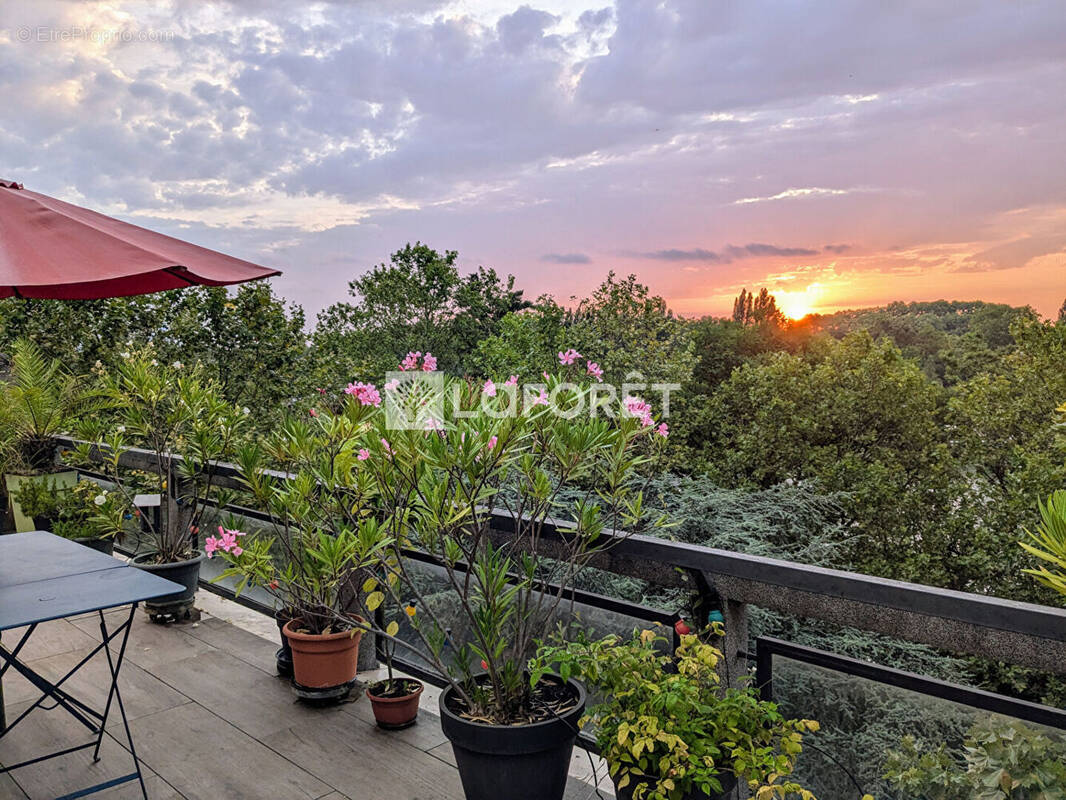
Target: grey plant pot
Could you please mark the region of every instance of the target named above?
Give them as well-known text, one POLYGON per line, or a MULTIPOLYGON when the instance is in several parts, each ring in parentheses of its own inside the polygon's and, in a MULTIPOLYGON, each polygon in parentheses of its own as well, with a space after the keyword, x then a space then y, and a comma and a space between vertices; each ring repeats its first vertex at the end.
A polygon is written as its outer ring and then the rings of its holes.
POLYGON ((179 562, 160 564, 147 563, 154 553, 147 553, 136 556, 131 562, 133 566, 184 586, 182 591, 160 597, 145 603, 145 609, 150 612, 163 612, 191 605, 197 591, 200 566, 205 557, 203 551, 198 551, 194 558, 179 562))

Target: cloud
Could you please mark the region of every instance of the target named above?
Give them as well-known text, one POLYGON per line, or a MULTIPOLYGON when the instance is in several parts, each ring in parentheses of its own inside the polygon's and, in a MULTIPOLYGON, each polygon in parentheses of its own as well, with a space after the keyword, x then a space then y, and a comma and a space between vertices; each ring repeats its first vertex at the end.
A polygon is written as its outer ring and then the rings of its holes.
POLYGON ((961 265, 955 268, 954 272, 969 273, 977 273, 1022 268, 1035 259, 1042 256, 1058 254, 1066 251, 1066 236, 1058 235, 1027 236, 995 246, 969 256, 961 265))
POLYGON ((666 249, 638 254, 638 257, 664 261, 695 261, 722 262, 724 257, 717 252, 699 248, 685 250, 681 249, 666 249))
POLYGON ((836 96, 852 107, 876 107, 882 99, 852 104, 850 100, 888 94, 903 87, 928 85, 946 79, 961 81, 977 79, 1006 68, 1019 69, 1061 58, 1066 22, 1059 0, 1034 0, 1023 8, 993 0, 974 0, 947 13, 929 14, 924 0, 903 0, 891 5, 852 0, 781 5, 759 2, 723 4, 692 0, 616 0, 617 24, 607 53, 590 60, 579 89, 587 102, 610 108, 620 102, 674 114, 805 104, 810 98, 836 96))
POLYGON ((851 250, 853 246, 849 244, 827 244, 823 247, 823 251, 835 254, 842 254, 851 250))
POLYGON ((593 261, 587 254, 574 252, 576 253, 550 253, 542 255, 539 260, 559 264, 587 264, 593 261))
POLYGON ((0 93, 17 112, 0 119, 0 175, 71 200, 287 269, 284 287, 312 309, 344 295, 346 282, 412 239, 515 273, 528 293, 585 294, 596 285, 593 270, 544 269, 544 230, 591 252, 616 252, 640 259, 641 278, 667 297, 719 296, 721 286, 745 282, 763 259, 847 262, 847 270, 883 262, 887 243, 905 242, 909 248, 946 246, 950 263, 975 272, 1027 265, 1035 273, 1045 232, 1020 219, 1007 229, 989 224, 1016 208, 1066 208, 1066 107, 1060 99, 1066 80, 1066 19, 1059 0, 976 0, 933 14, 921 0, 884 4, 845 0, 778 6, 688 0, 396 0, 390 3, 177 0, 164 5, 122 0, 91 4, 40 0, 0 4, 0 93), (67 30, 73 26, 174 32, 165 42, 16 41, 22 27, 67 30), (859 243, 798 247, 758 244, 767 239, 859 243), (669 242, 752 243, 647 251, 669 242))
POLYGON ((802 188, 790 188, 773 195, 748 197, 734 200, 733 205, 742 205, 791 199, 828 196, 840 196, 848 194, 855 190, 843 189, 836 189, 820 187, 804 187, 802 188))
POLYGON ((817 256, 819 251, 806 248, 792 247, 781 247, 773 245, 760 243, 750 243, 740 247, 729 245, 725 251, 734 258, 743 258, 751 256, 780 256, 784 257, 805 256, 817 256))
POLYGON ((513 13, 500 18, 496 26, 501 45, 510 53, 517 54, 541 43, 545 36, 545 30, 558 22, 560 18, 545 11, 535 10, 528 6, 522 6, 513 13))
POLYGON ((666 249, 638 254, 638 257, 661 261, 696 261, 727 264, 737 260, 763 256, 784 257, 815 256, 819 254, 819 250, 797 247, 783 247, 762 243, 750 243, 742 246, 727 245, 720 251, 714 251, 701 248, 685 249, 666 249))

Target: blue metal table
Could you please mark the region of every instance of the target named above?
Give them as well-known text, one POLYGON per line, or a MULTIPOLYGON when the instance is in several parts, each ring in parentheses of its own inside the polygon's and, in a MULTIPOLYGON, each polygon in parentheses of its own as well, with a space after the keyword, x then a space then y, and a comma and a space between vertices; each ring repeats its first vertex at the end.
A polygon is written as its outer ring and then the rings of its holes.
POLYGON ((137 779, 145 799, 147 794, 118 685, 118 679, 137 605, 142 601, 170 594, 183 588, 177 584, 129 566, 114 558, 45 531, 0 535, 0 631, 26 628, 10 650, 0 643, 0 680, 10 667, 23 676, 41 692, 41 697, 9 724, 0 723, 0 739, 39 707, 48 711, 60 706, 91 732, 91 741, 0 768, 0 774, 92 747, 94 761, 99 760, 99 752, 112 704, 118 705, 135 771, 63 796, 56 800, 71 800, 137 779), (100 643, 55 683, 49 680, 18 659, 20 653, 42 622, 95 612, 99 617, 100 643), (70 694, 62 685, 100 651, 105 652, 110 675, 110 685, 104 710, 99 711, 70 694), (104 611, 129 606, 129 616, 109 631, 104 611), (42 704, 48 700, 54 701, 47 709, 42 704), (112 653, 111 642, 117 644, 117 652, 112 653))

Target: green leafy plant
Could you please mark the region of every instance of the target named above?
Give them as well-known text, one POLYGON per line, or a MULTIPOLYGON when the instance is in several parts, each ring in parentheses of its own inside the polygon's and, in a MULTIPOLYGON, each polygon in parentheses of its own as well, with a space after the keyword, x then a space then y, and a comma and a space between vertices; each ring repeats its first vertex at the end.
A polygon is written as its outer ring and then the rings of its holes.
MULTIPOLYGON (((344 527, 335 533, 319 529, 302 529, 295 526, 293 517, 285 517, 282 532, 275 535, 261 533, 250 537, 248 541, 238 539, 246 534, 236 529, 220 529, 220 538, 209 537, 207 547, 209 557, 219 554, 231 563, 215 580, 238 576, 238 595, 249 584, 264 587, 275 599, 283 614, 299 621, 298 629, 315 635, 345 630, 369 630, 369 625, 353 609, 357 595, 350 587, 355 572, 369 565, 374 550, 383 545, 367 528, 356 530, 344 527)), ((370 604, 374 609, 379 604, 371 600, 370 604)))
MULTIPOLYGON (((398 403, 422 412, 424 403, 442 395, 455 400, 441 420, 419 415, 417 424, 404 428, 390 425, 375 386, 353 382, 339 403, 326 398, 302 420, 291 420, 262 446, 243 447, 237 461, 248 489, 270 513, 280 532, 230 554, 235 575, 278 592, 280 601, 306 609, 308 598, 325 599, 313 592, 315 576, 302 571, 304 542, 332 533, 352 545, 353 558, 345 566, 370 573, 361 586, 369 612, 390 598, 396 606, 416 608, 409 625, 420 646, 396 637, 397 630, 375 628, 378 633, 401 646, 414 647, 451 684, 467 715, 495 723, 530 721, 535 699, 524 670, 538 640, 551 630, 578 571, 609 543, 600 536, 608 529, 629 529, 645 516, 638 467, 650 461, 665 440, 666 427, 655 427, 647 404, 634 398, 610 402, 592 386, 550 377, 521 407, 515 378, 501 385, 448 378, 438 390, 414 382, 398 392, 398 403), (404 555, 409 547, 431 554, 442 571, 446 592, 431 591, 404 555), (502 514, 517 535, 501 545, 491 535, 502 514), (550 558, 542 552, 553 520, 565 513, 570 519, 551 540, 550 558), (564 486, 582 490, 566 509, 559 500, 564 486)), ((431 354, 409 353, 402 368, 433 372, 437 362, 431 354)), ((575 373, 595 374, 596 364, 578 366, 578 353, 569 351, 559 357, 575 373)), ((330 609, 343 624, 352 617, 331 597, 316 610, 324 617, 330 609)))
POLYGON ((1024 572, 1033 576, 1041 583, 1066 597, 1066 490, 1060 490, 1053 493, 1046 502, 1039 505, 1041 520, 1035 532, 1027 532, 1031 542, 1021 541, 1020 546, 1031 554, 1050 564, 1050 568, 1042 565, 1034 569, 1025 569, 1024 572))
POLYGON ((116 534, 124 530, 130 518, 139 514, 134 502, 135 494, 148 490, 161 496, 160 524, 144 519, 156 563, 174 563, 192 557, 201 520, 209 502, 225 506, 233 497, 233 492, 219 487, 216 463, 232 454, 248 423, 246 411, 224 400, 216 384, 203 376, 199 365, 160 364, 149 351, 128 355, 115 373, 102 375, 102 394, 114 404, 116 414, 84 418, 76 430, 82 441, 70 453, 74 461, 91 464, 108 478, 123 501, 101 506, 98 516, 102 527, 116 534))
POLYGON ((918 800, 1063 800, 1066 796, 1066 742, 1053 739, 1019 722, 1002 718, 989 717, 974 724, 961 747, 951 747, 944 742, 934 747, 919 742, 912 736, 905 737, 898 750, 889 751, 884 765, 885 777, 901 796, 918 800))
MULTIPOLYGON (((239 447, 235 458, 248 494, 271 517, 265 528, 249 534, 236 547, 220 537, 207 539, 208 556, 218 554, 230 563, 217 579, 236 577, 238 595, 250 584, 266 589, 275 599, 279 612, 301 621, 302 628, 314 634, 366 626, 356 615, 360 593, 357 572, 374 564, 376 554, 388 544, 372 514, 375 489, 372 471, 361 468, 360 454, 374 408, 352 400, 333 412, 324 408, 301 419, 289 418, 265 439, 239 447)), ((376 581, 368 585, 367 611, 378 608, 384 596, 369 591, 376 581)))
POLYGON ((53 480, 43 476, 22 483, 13 496, 25 514, 41 522, 47 521, 48 529, 53 533, 68 539, 115 536, 118 532, 110 522, 112 516, 124 508, 121 497, 118 493, 102 488, 92 481, 81 481, 72 486, 60 486, 53 480))
POLYGON ((694 635, 684 635, 672 656, 663 651, 667 638, 647 629, 626 640, 614 635, 592 641, 581 632, 541 647, 531 665, 531 682, 552 670, 565 678, 578 676, 600 692, 604 699, 590 708, 580 724, 594 723, 597 742, 619 789, 632 785, 634 800, 678 800, 693 793, 709 795, 723 791, 722 776, 730 773, 749 785, 756 798, 783 798, 794 793, 808 800, 814 795, 789 779, 801 750, 803 732, 819 730, 817 721, 784 719, 774 703, 762 701, 752 689, 722 688, 717 668, 723 654, 694 635))
POLYGON ((13 495, 13 499, 18 503, 24 514, 36 520, 42 518, 51 520, 58 517, 61 504, 61 488, 57 486, 56 482, 43 477, 41 478, 23 481, 13 495))
POLYGON ((76 422, 84 415, 106 406, 106 400, 90 386, 87 379, 68 373, 59 360, 47 358, 33 342, 23 339, 12 344, 11 379, 0 392, 0 458, 5 472, 37 474, 52 471, 55 447, 54 438, 76 422))
MULTIPOLYGON (((371 467, 379 484, 379 502, 390 543, 381 562, 382 588, 398 606, 413 597, 419 612, 410 620, 433 666, 448 679, 462 705, 459 713, 500 725, 535 720, 537 686, 526 679, 526 663, 568 602, 566 589, 593 556, 611 545, 601 534, 633 527, 645 516, 639 467, 653 459, 662 442, 645 404, 635 401, 608 403, 593 387, 551 376, 519 413, 503 413, 518 397, 491 382, 446 381, 444 395, 457 398, 456 413, 425 430, 377 430, 381 443, 371 449, 371 467), (447 599, 431 598, 403 556, 409 546, 432 554, 443 569, 447 599), (502 521, 514 532, 503 544, 492 537, 493 527, 502 521), (549 546, 546 540, 552 519, 569 518, 549 546), (582 490, 567 508, 559 498, 565 486, 582 490)), ((568 350, 559 359, 571 368, 580 356, 568 350)), ((652 523, 666 525, 664 517, 652 523)))

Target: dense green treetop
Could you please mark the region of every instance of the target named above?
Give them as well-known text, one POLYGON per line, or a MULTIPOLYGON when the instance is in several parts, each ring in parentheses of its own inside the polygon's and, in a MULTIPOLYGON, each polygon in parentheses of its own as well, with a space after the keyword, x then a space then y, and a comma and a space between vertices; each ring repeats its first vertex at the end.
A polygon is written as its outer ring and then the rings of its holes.
POLYGON ((127 351, 149 346, 167 363, 201 361, 231 402, 249 407, 261 431, 274 427, 294 403, 301 407, 356 380, 377 380, 409 351, 432 352, 446 373, 534 380, 558 364, 558 353, 573 347, 603 370, 603 379, 619 385, 637 371, 647 380, 683 384, 671 407, 671 468, 742 492, 795 484, 836 499, 852 565, 867 572, 1047 602, 1045 590, 1018 576, 1026 556, 1013 544, 1033 519, 1037 500, 1066 483, 1066 458, 1052 426, 1054 409, 1066 399, 1066 320, 1043 322, 1030 309, 978 302, 901 303, 792 321, 785 319, 769 291, 741 292, 730 319, 683 320, 637 278, 611 275, 588 297, 565 306, 547 295, 529 304, 512 278, 487 268, 460 274, 457 253, 408 244, 349 285, 350 299, 326 308, 308 333, 302 308, 284 303, 265 282, 227 289, 194 288, 141 297, 93 301, 0 301, 0 353, 9 353, 14 339, 24 335, 77 374, 114 366, 127 351))
POLYGON ((368 379, 394 368, 408 351, 430 352, 437 357, 440 369, 457 375, 466 371, 479 342, 493 333, 502 317, 529 305, 515 288, 513 275, 503 279, 493 270, 482 268, 464 277, 458 272, 456 251, 439 252, 417 242, 394 253, 387 264, 382 263, 349 284, 352 301, 333 304, 319 315, 313 338, 315 353, 315 380, 323 387, 338 387, 355 378, 368 379))

